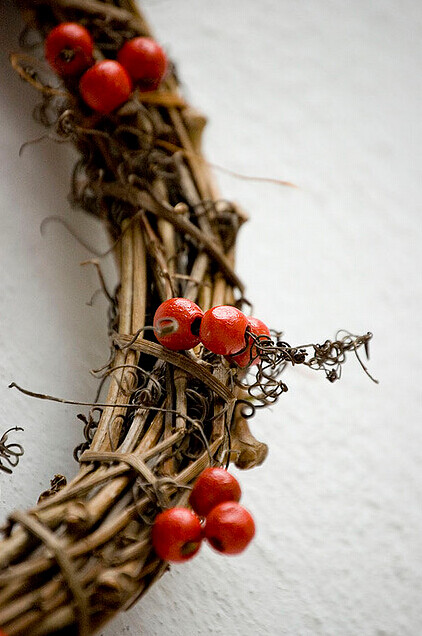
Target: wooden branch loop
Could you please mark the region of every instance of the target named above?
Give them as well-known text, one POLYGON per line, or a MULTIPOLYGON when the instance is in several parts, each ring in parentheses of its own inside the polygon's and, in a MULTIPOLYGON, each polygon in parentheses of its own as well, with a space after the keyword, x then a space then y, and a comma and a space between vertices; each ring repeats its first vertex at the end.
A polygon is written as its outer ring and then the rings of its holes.
POLYGON ((47 95, 66 98, 72 101, 73 99, 70 93, 62 88, 55 88, 44 84, 40 81, 31 76, 31 74, 23 67, 22 63, 27 63, 31 65, 31 67, 41 67, 44 71, 47 67, 47 66, 35 58, 25 53, 10 53, 10 61, 13 68, 20 76, 23 79, 39 91, 47 95))
POLYGON ((91 633, 90 628, 89 605, 88 598, 77 576, 74 566, 68 557, 60 541, 53 532, 48 529, 37 520, 34 516, 22 511, 16 511, 9 516, 11 520, 18 523, 42 542, 53 555, 60 568, 63 577, 75 600, 78 623, 78 630, 79 636, 87 636, 91 633))
MULTIPOLYGON (((10 59, 16 71, 42 95, 34 116, 60 140, 73 142, 81 155, 72 175, 72 204, 106 222, 112 247, 98 257, 113 253, 119 270, 120 286, 111 294, 96 260, 100 282, 109 303, 108 332, 111 336, 111 357, 102 369, 101 382, 108 380, 108 392, 100 402, 102 383, 95 401, 82 404, 92 407, 88 417, 83 416, 85 441, 78 447, 79 473, 69 484, 31 510, 10 516, 17 527, 0 542, 0 624, 10 636, 70 632, 84 635, 98 632, 104 623, 146 591, 165 570, 153 553, 149 528, 160 508, 186 504, 192 483, 207 466, 221 465, 231 451, 231 427, 238 455, 251 442, 244 430, 231 424, 236 400, 232 372, 223 357, 213 356, 201 345, 186 353, 172 351, 149 339, 145 331, 158 304, 169 297, 187 297, 207 309, 214 304, 241 304, 245 289, 234 267, 234 245, 240 223, 236 209, 222 200, 200 151, 201 134, 207 120, 186 104, 171 66, 157 91, 141 93, 136 88, 127 102, 107 115, 90 111, 81 98, 75 78, 63 78, 63 86, 49 86, 52 69, 21 52, 10 59)), ((94 37, 94 59, 116 59, 123 42, 137 35, 153 35, 134 0, 18 0, 27 24, 40 32, 41 40, 57 25, 70 20, 82 23, 94 37)), ((25 394, 62 403, 76 402, 23 390, 25 394)))

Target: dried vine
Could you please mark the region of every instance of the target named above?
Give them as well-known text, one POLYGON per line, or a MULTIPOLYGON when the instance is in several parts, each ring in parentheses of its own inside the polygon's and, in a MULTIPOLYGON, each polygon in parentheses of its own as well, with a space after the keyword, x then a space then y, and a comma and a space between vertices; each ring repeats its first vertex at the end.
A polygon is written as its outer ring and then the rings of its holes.
MULTIPOLYGON (((251 436, 247 421, 257 407, 273 403, 288 388, 278 377, 288 363, 324 370, 330 382, 338 378, 347 352, 366 346, 371 336, 356 337, 349 334, 321 344, 292 347, 275 336, 253 338, 259 362, 250 375, 200 346, 188 353, 176 353, 157 344, 149 326, 158 303, 177 295, 196 301, 204 310, 222 303, 248 308, 243 285, 234 268, 234 251, 238 231, 246 217, 236 205, 220 198, 200 150, 201 134, 207 120, 183 100, 173 68, 160 89, 151 93, 134 92, 128 102, 109 116, 93 115, 82 102, 71 79, 62 85, 42 60, 42 41, 51 28, 62 21, 77 21, 88 27, 96 42, 96 59, 115 57, 124 40, 151 32, 131 0, 20 0, 26 26, 20 44, 31 51, 11 55, 12 64, 21 77, 40 91, 41 102, 34 115, 48 130, 47 136, 55 141, 72 143, 81 153, 72 175, 71 202, 105 222, 120 272, 120 285, 114 294, 109 291, 97 260, 88 261, 97 268, 102 290, 109 302, 110 359, 94 373, 100 380, 98 394, 87 415, 81 414, 85 441, 74 450, 81 469, 70 483, 57 475, 34 509, 11 514, 0 545, 0 623, 9 635, 61 633, 93 634, 118 612, 131 606, 168 568, 155 554, 150 543, 150 525, 159 510, 186 502, 191 484, 207 465, 233 462, 247 469, 264 461, 268 447, 251 436)), ((37 398, 64 400, 19 389, 37 398)))
POLYGON ((11 474, 13 470, 18 464, 21 457, 24 453, 23 445, 16 443, 7 443, 11 431, 23 431, 23 428, 17 426, 8 429, 5 431, 0 439, 0 470, 9 474, 11 474), (4 460, 7 464, 3 464, 4 460))

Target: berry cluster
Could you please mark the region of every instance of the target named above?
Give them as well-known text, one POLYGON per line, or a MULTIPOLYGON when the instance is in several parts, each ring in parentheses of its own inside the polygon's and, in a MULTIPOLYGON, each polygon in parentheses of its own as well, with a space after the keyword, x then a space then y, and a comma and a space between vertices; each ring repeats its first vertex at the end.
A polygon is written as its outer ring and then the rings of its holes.
POLYGON ((204 313, 195 303, 185 298, 172 298, 162 303, 156 310, 153 323, 157 340, 163 345, 174 350, 183 350, 192 348, 202 342, 205 347, 214 353, 226 356, 232 362, 243 368, 251 364, 257 364, 259 360, 258 352, 251 335, 270 337, 270 332, 267 326, 259 319, 252 317, 247 317, 239 310, 233 306, 225 305, 213 307, 204 313))
POLYGON ((78 23, 67 22, 59 24, 48 35, 45 41, 45 57, 54 70, 64 78, 80 77, 79 90, 81 97, 92 110, 102 114, 108 114, 128 100, 135 84, 143 92, 157 89, 166 71, 167 61, 164 51, 156 41, 147 37, 137 37, 127 41, 119 51, 116 60, 106 59, 94 63, 94 43, 91 35, 87 29, 78 23))
POLYGON ((224 554, 233 555, 241 553, 251 541, 255 533, 255 525, 250 513, 238 503, 241 496, 240 486, 236 479, 223 468, 208 468, 198 478, 190 495, 189 502, 193 510, 182 507, 170 508, 157 516, 152 529, 152 544, 158 556, 163 560, 175 562, 183 562, 191 558, 199 551, 204 537, 216 551, 224 554))

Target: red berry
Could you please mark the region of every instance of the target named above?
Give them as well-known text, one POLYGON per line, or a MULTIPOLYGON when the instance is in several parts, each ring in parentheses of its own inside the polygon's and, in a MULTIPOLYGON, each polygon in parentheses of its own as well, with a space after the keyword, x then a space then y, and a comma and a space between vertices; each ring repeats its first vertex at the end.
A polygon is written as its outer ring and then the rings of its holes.
POLYGON ((196 513, 201 516, 207 516, 210 511, 217 505, 225 501, 239 501, 241 494, 241 488, 236 478, 223 468, 215 467, 205 469, 196 481, 190 495, 189 502, 196 513))
POLYGON ((255 525, 252 515, 242 506, 236 502, 223 502, 215 507, 206 518, 205 533, 206 538, 214 549, 222 553, 232 555, 241 553, 245 549, 252 539, 255 533, 255 525))
POLYGON ((205 312, 202 320, 199 334, 201 340, 205 347, 214 353, 224 355, 230 355, 236 353, 245 347, 245 331, 248 323, 245 315, 235 307, 222 305, 214 307, 205 312))
POLYGON ((189 509, 181 507, 175 507, 160 513, 156 518, 152 530, 152 544, 158 556, 165 561, 182 562, 192 558, 198 551, 200 547, 202 539, 202 527, 199 519, 197 515, 189 509))
POLYGON ((126 42, 118 54, 117 60, 124 66, 135 83, 139 84, 141 90, 155 90, 160 83, 165 73, 167 66, 167 62, 166 55, 161 46, 153 39, 146 37, 136 37, 126 42))
POLYGON ((79 86, 80 93, 83 99, 93 110, 103 114, 108 114, 128 100, 132 90, 132 82, 127 72, 121 64, 113 60, 104 60, 98 62, 84 73, 80 81, 79 86))
POLYGON ((193 302, 185 298, 172 298, 162 303, 157 309, 155 313, 153 323, 157 340, 163 345, 173 350, 183 350, 193 348, 200 342, 199 333, 199 329, 203 314, 202 310, 193 302), (160 330, 167 328, 171 329, 173 326, 174 331, 170 333, 160 333, 160 330))
MULTIPOLYGON (((249 338, 248 344, 246 350, 236 355, 234 355, 229 358, 231 362, 235 362, 240 367, 246 367, 246 366, 258 364, 259 358, 257 347, 253 343, 252 338, 249 338)), ((270 332, 268 327, 260 319, 252 317, 248 317, 248 326, 247 330, 255 335, 259 336, 264 335, 270 337, 270 332)))
POLYGON ((54 70, 61 76, 74 76, 79 74, 89 67, 93 61, 93 40, 90 34, 85 27, 77 23, 68 22, 59 24, 49 33, 45 41, 45 57, 54 70))

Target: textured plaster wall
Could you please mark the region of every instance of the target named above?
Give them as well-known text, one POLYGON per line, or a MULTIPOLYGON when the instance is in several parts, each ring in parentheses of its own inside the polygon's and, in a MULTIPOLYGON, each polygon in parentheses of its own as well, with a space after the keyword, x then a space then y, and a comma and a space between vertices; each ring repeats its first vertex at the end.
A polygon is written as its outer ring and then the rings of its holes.
MULTIPOLYGON (((244 173, 288 179, 300 187, 291 189, 219 177, 224 196, 240 201, 252 218, 242 231, 237 264, 259 317, 282 329, 291 344, 325 340, 339 328, 374 333, 370 369, 382 382, 375 387, 351 359, 340 382, 331 386, 322 376, 297 368, 285 375, 290 390, 273 409, 258 413, 252 425, 256 435, 271 446, 267 462, 255 472, 239 474, 247 506, 253 511, 258 529, 256 540, 242 557, 224 560, 206 548, 190 564, 173 568, 137 606, 104 630, 103 635, 221 634, 311 636, 419 636, 422 632, 422 492, 421 475, 422 443, 420 373, 421 247, 421 4, 416 1, 364 1, 212 0, 147 0, 148 14, 158 35, 176 61, 189 99, 211 117, 204 146, 211 161, 244 173)), ((26 454, 13 477, 0 474, 2 518, 12 508, 29 506, 57 471, 71 476, 77 469, 70 452, 81 438, 81 425, 74 419, 78 409, 27 399, 6 388, 11 379, 35 390, 83 400, 91 400, 96 384, 87 371, 106 361, 105 303, 98 298, 93 308, 86 305, 97 285, 94 272, 78 263, 89 256, 59 225, 49 225, 43 239, 38 229, 44 216, 66 214, 80 233, 101 247, 101 229, 83 214, 69 209, 66 198, 73 155, 70 149, 44 141, 17 155, 20 144, 44 132, 30 119, 37 96, 9 71, 6 52, 16 47, 20 23, 9 2, 1 3, 0 180, 0 432, 11 424, 23 425, 26 454)))

